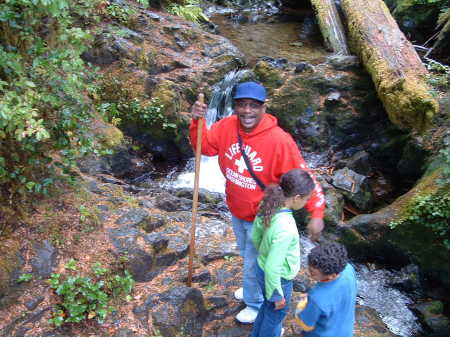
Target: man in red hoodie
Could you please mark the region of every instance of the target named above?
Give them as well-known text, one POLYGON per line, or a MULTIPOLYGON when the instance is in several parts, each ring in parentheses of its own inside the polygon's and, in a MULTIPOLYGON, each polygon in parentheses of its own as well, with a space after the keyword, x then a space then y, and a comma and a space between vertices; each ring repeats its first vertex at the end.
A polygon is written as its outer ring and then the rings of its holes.
MULTIPOLYGON (((232 215, 232 223, 238 246, 244 261, 243 280, 243 288, 238 289, 235 293, 236 298, 245 302, 246 306, 235 318, 242 323, 253 323, 263 300, 262 292, 257 282, 255 271, 257 252, 252 243, 251 237, 252 223, 256 215, 259 203, 262 199, 264 186, 279 183, 281 175, 294 168, 302 168, 307 170, 307 166, 297 146, 292 137, 278 126, 276 117, 266 113, 266 89, 261 85, 255 82, 245 82, 238 85, 233 96, 235 114, 225 118, 212 125, 209 131, 203 122, 202 141, 202 154, 209 156, 218 155, 219 166, 226 179, 225 193, 228 206, 232 215)), ((311 213, 311 219, 307 226, 311 239, 317 241, 324 226, 323 215, 325 206, 324 197, 320 185, 315 181, 316 185, 312 195, 305 207, 311 213)), ((192 146, 196 148, 198 118, 204 117, 207 111, 207 106, 199 98, 192 107, 192 119, 190 127, 190 135, 192 146)))

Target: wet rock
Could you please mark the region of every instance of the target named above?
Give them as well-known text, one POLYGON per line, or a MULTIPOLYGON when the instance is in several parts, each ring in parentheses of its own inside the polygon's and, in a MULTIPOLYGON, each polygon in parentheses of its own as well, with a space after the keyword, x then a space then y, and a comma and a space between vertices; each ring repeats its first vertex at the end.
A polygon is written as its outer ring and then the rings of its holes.
POLYGON ((48 278, 53 271, 56 267, 57 251, 49 241, 46 240, 40 243, 34 243, 33 248, 35 249, 36 255, 31 261, 32 268, 33 274, 41 278, 48 278))
POLYGON ((256 63, 254 70, 256 76, 257 76, 258 80, 262 82, 269 90, 269 94, 271 91, 271 89, 278 88, 283 85, 284 81, 282 74, 279 68, 273 66, 273 63, 261 60, 256 63))
POLYGON ((369 176, 373 171, 373 169, 370 163, 369 158, 369 154, 365 151, 359 151, 352 156, 352 157, 347 160, 345 165, 350 169, 359 174, 365 176, 369 176))
POLYGON ((445 336, 448 336, 450 332, 450 319, 444 315, 444 306, 442 302, 438 301, 426 301, 412 305, 412 309, 420 315, 422 321, 426 324, 429 329, 435 333, 438 333, 444 335, 443 333, 446 332, 445 336))
POLYGON ((361 67, 359 60, 357 56, 356 56, 334 55, 327 58, 327 62, 332 65, 335 69, 340 70, 350 70, 357 69, 361 67))
POLYGON ((213 310, 215 309, 224 307, 228 305, 228 301, 226 297, 222 296, 211 296, 207 298, 207 302, 209 306, 209 310, 213 310))
POLYGON ((145 242, 151 245, 156 252, 159 252, 166 248, 167 248, 169 242, 169 238, 165 235, 161 233, 153 233, 151 234, 145 235, 144 238, 145 242))
POLYGON ((198 289, 179 286, 171 289, 159 295, 152 297, 149 303, 154 326, 160 331, 163 336, 172 337, 178 337, 182 334, 187 337, 197 337, 202 335, 203 326, 207 318, 207 312, 204 304, 204 300, 202 294, 198 289))
MULTIPOLYGON (((230 225, 220 220, 210 220, 201 222, 196 225, 196 231, 197 253, 204 263, 219 259, 222 259, 226 256, 237 256, 239 253, 232 232, 230 225)), ((188 226, 188 230, 190 230, 190 226, 188 226)))
POLYGON ((168 193, 162 193, 159 198, 155 201, 156 207, 163 210, 171 212, 183 210, 190 210, 192 207, 192 200, 191 200, 184 198, 178 198, 168 193))
POLYGON ((328 184, 322 184, 323 189, 325 194, 326 207, 324 220, 326 224, 329 224, 334 226, 338 225, 342 222, 342 218, 344 205, 344 199, 343 195, 330 185, 328 184))
MULTIPOLYGON (((197 283, 204 284, 206 285, 210 283, 212 278, 210 272, 207 270, 201 270, 199 271, 195 271, 192 276, 192 282, 197 283)), ((188 278, 188 274, 186 270, 181 271, 180 280, 181 278, 182 282, 186 282, 188 278)))
POLYGON ((29 310, 34 310, 44 299, 44 297, 42 296, 38 296, 29 300, 24 303, 25 307, 29 310))
POLYGON ((125 257, 124 268, 130 272, 136 282, 148 282, 156 276, 153 269, 154 265, 154 256, 147 252, 141 249, 132 248, 126 252, 125 257))
POLYGON ((133 153, 128 149, 120 149, 112 155, 108 155, 104 157, 109 167, 109 171, 113 176, 121 178, 126 178, 135 177, 142 174, 147 172, 153 169, 153 165, 148 158, 143 158, 133 153))
POLYGON ((424 171, 424 165, 426 161, 428 155, 428 151, 424 149, 418 141, 412 138, 406 145, 403 149, 401 157, 397 165, 397 169, 400 175, 404 179, 413 182, 420 178, 424 171))
POLYGON ((297 63, 295 66, 294 72, 296 73, 300 73, 306 71, 313 71, 314 69, 314 68, 311 64, 304 62, 299 62, 301 63, 297 63))
POLYGON ((121 328, 112 335, 112 337, 137 337, 138 335, 133 331, 127 328, 121 328))
POLYGON ((139 233, 137 229, 132 226, 125 226, 115 229, 109 229, 110 238, 115 249, 120 253, 125 253, 130 250, 134 248, 136 244, 136 238, 139 233))
POLYGON ((168 221, 167 217, 159 214, 150 214, 150 215, 146 217, 144 223, 143 222, 141 227, 144 231, 148 233, 152 232, 158 228, 162 227, 168 223, 168 221))
POLYGON ((333 185, 341 191, 341 193, 357 207, 362 210, 368 210, 372 207, 373 200, 369 185, 366 177, 359 174, 347 168, 335 171, 333 178, 333 185))
POLYGON ((140 224, 149 217, 149 212, 142 208, 133 208, 128 211, 123 215, 118 218, 115 223, 121 225, 127 224, 131 226, 137 226, 140 224))
POLYGON ((174 264, 179 260, 187 256, 188 251, 189 247, 189 237, 187 231, 180 229, 177 230, 177 235, 172 235, 168 236, 169 240, 166 249, 159 251, 154 264, 158 267, 165 267, 170 266, 174 264))
POLYGON ((213 58, 217 58, 221 56, 230 56, 235 57, 242 58, 241 52, 225 38, 217 36, 216 41, 205 45, 204 48, 203 54, 208 57, 213 58))
POLYGON ((358 335, 362 336, 381 337, 399 337, 392 333, 381 319, 375 310, 368 307, 357 305, 356 308, 355 322, 356 322, 355 330, 358 331, 358 335))
MULTIPOLYGON (((198 200, 202 203, 207 203, 213 205, 215 205, 219 203, 224 201, 224 196, 222 193, 212 192, 202 188, 199 189, 198 200)), ((179 188, 174 191, 174 195, 177 197, 187 198, 192 200, 193 196, 193 193, 192 188, 179 188)))
POLYGON ((396 288, 403 292, 416 296, 422 296, 422 288, 420 271, 418 266, 413 264, 409 264, 401 269, 398 276, 395 280, 391 282, 391 285, 396 288))

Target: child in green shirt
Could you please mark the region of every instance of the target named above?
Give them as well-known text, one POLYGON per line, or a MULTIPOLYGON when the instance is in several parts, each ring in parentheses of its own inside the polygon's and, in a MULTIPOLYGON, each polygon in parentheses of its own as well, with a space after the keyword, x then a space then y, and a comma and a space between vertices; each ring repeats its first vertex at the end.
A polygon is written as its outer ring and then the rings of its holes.
POLYGON ((282 335, 282 322, 287 313, 292 292, 293 280, 300 268, 300 255, 299 236, 292 210, 302 209, 314 188, 314 182, 308 173, 301 169, 293 169, 284 174, 281 178, 279 185, 272 185, 267 187, 257 216, 254 222, 252 236, 254 245, 258 252, 257 265, 257 280, 263 290, 264 301, 259 311, 250 337, 278 337, 282 335))

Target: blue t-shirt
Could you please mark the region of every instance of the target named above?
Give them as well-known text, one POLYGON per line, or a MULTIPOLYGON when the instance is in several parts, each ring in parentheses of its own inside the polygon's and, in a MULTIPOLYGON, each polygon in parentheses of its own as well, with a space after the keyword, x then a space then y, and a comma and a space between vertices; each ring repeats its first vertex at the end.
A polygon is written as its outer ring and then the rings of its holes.
POLYGON ((356 274, 352 265, 348 264, 335 280, 328 282, 318 282, 308 295, 308 302, 306 308, 299 314, 298 318, 308 327, 313 327, 313 331, 304 331, 304 337, 353 337, 353 328, 355 317, 355 306, 357 289, 356 284, 356 274))

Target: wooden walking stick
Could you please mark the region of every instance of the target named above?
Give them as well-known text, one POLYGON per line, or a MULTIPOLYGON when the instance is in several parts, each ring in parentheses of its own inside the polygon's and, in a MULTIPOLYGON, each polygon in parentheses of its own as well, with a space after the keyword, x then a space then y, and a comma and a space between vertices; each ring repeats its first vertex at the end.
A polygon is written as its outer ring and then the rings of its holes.
MULTIPOLYGON (((191 237, 189 251, 188 274, 187 286, 191 287, 192 282, 192 278, 193 260, 195 253, 195 241, 196 221, 198 201, 199 182, 200 166, 201 155, 202 139, 203 122, 203 118, 199 118, 197 125, 197 137, 195 159, 195 175, 194 184, 193 199, 192 214, 191 237)), ((198 97, 198 101, 201 103, 204 103, 204 96, 201 92, 198 97)))

